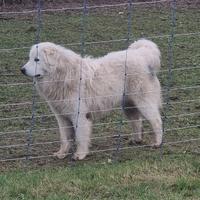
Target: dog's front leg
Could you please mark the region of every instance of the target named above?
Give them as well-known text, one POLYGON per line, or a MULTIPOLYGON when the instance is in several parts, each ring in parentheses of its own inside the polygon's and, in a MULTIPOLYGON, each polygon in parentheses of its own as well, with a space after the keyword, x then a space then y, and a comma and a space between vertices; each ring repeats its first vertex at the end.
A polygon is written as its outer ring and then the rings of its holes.
POLYGON ((60 149, 59 151, 54 153, 54 155, 60 159, 62 159, 66 156, 68 152, 70 147, 70 143, 68 139, 69 139, 72 134, 73 129, 72 124, 69 119, 68 119, 64 116, 60 115, 56 115, 56 118, 58 122, 60 135, 60 149))
POLYGON ((89 151, 90 137, 92 130, 92 121, 85 116, 80 116, 78 120, 77 119, 78 123, 76 121, 74 124, 75 129, 75 133, 76 139, 77 149, 74 155, 74 159, 77 160, 81 160, 85 158, 88 155, 89 151))

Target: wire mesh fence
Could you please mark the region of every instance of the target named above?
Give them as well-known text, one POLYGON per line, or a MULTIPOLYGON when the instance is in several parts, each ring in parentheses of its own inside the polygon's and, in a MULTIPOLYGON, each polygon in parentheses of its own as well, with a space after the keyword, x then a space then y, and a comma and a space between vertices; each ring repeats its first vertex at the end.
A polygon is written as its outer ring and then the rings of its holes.
MULTIPOLYGON (((100 5, 84 0, 82 5, 64 7, 51 9, 42 7, 42 2, 38 0, 36 10, 0 12, 1 39, 0 54, 0 125, 1 129, 0 136, 0 163, 2 169, 9 166, 14 167, 23 165, 28 163, 32 166, 49 165, 56 165, 66 163, 74 152, 72 149, 67 158, 61 161, 52 154, 59 149, 60 142, 59 137, 59 128, 54 115, 49 108, 46 101, 39 96, 35 89, 36 81, 21 75, 20 66, 27 62, 28 53, 31 46, 41 41, 50 41, 74 50, 82 55, 102 56, 110 52, 126 49, 131 42, 144 37, 152 40, 159 46, 162 56, 162 65, 158 76, 162 86, 163 103, 162 118, 164 125, 164 138, 162 147, 158 150, 150 147, 152 130, 146 120, 142 119, 144 126, 144 141, 141 145, 130 144, 129 140, 133 134, 137 134, 129 125, 131 121, 124 117, 121 106, 103 110, 91 110, 91 113, 101 113, 108 114, 102 119, 94 120, 91 140, 90 155, 85 160, 92 161, 103 161, 107 159, 130 159, 137 155, 146 156, 157 156, 178 153, 199 153, 200 141, 200 86, 199 41, 200 33, 199 29, 200 23, 198 9, 191 4, 180 3, 173 0, 141 1, 122 1, 114 3, 100 5)), ((71 102, 76 102, 78 114, 83 114, 79 107, 82 100, 87 99, 100 100, 117 98, 125 93, 123 85, 122 90, 115 94, 108 94, 104 96, 93 96, 81 97, 79 92, 78 98, 72 99, 63 99, 58 101, 71 102)), ((74 125, 61 128, 72 128, 76 129, 79 123, 79 115, 74 125)), ((125 73, 123 75, 125 81, 134 75, 125 73)), ((55 80, 48 83, 53 84, 64 80, 55 80)), ((57 115, 65 115, 70 113, 62 112, 57 115)), ((82 77, 79 78, 79 86, 81 86, 82 77)), ((103 78, 103 75, 94 78, 103 78)), ((126 59, 124 63, 126 68, 126 59)))

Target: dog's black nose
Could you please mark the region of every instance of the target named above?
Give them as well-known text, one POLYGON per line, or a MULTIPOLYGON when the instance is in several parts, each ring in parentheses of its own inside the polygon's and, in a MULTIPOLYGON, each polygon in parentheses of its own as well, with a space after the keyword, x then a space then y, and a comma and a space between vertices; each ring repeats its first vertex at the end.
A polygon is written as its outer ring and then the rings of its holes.
POLYGON ((21 72, 25 75, 26 75, 26 69, 25 68, 21 68, 21 72))

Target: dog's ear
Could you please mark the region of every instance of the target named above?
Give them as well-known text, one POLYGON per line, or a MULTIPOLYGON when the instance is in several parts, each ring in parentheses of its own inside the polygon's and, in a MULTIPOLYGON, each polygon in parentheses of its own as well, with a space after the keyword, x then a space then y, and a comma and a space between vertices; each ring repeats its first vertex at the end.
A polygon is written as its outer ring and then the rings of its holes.
POLYGON ((47 47, 43 49, 44 58, 45 62, 46 63, 51 66, 54 66, 56 64, 57 52, 56 48, 52 47, 47 47))

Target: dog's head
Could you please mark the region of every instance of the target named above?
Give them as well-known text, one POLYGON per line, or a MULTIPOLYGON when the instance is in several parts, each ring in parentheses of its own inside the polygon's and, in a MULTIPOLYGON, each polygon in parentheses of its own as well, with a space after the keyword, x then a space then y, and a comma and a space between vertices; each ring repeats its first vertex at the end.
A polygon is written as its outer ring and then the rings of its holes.
POLYGON ((29 59, 27 63, 21 68, 21 72, 26 75, 32 77, 42 77, 46 74, 49 73, 55 69, 56 65, 57 58, 58 54, 57 51, 57 47, 55 44, 47 42, 43 42, 45 43, 40 43, 36 45, 33 45, 30 51, 29 55, 29 59))

